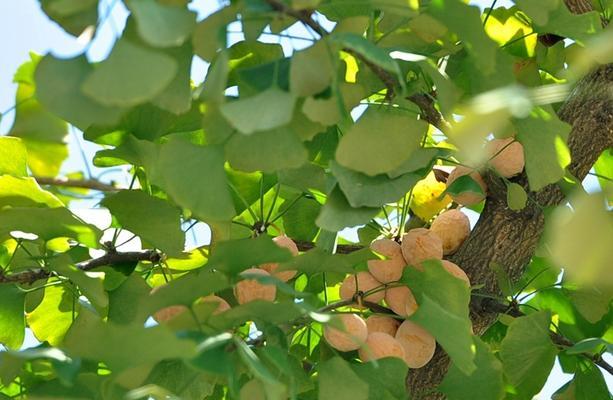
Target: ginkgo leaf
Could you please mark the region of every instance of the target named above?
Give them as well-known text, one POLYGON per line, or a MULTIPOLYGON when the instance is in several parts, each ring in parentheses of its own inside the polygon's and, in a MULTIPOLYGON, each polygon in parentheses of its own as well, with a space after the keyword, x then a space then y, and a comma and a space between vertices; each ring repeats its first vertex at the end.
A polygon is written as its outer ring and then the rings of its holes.
POLYGON ((221 106, 220 110, 224 117, 240 132, 244 134, 251 134, 258 131, 268 130, 282 126, 290 122, 293 114, 294 106, 296 100, 293 95, 277 88, 271 88, 262 92, 255 96, 226 103, 221 106))
POLYGON ((21 139, 7 136, 2 136, 0 139, 0 174, 9 174, 15 176, 25 176, 27 173, 27 155, 26 148, 21 139))
POLYGON ((402 281, 407 284, 413 293, 419 307, 410 319, 418 324, 432 334, 447 353, 460 371, 468 376, 476 370, 475 359, 475 351, 471 325, 468 315, 468 306, 470 299, 470 290, 464 282, 447 272, 438 260, 431 260, 426 262, 423 273, 414 268, 405 268, 402 281))
POLYGON ((150 196, 143 191, 133 190, 125 190, 105 198, 101 204, 109 209, 122 226, 171 256, 183 252, 185 237, 180 228, 180 211, 161 199, 150 196))
POLYGON ((132 43, 126 39, 121 39, 115 45, 109 57, 105 60, 86 77, 81 86, 83 93, 92 99, 104 105, 125 107, 137 105, 154 98, 161 93, 172 80, 177 72, 177 62, 164 53, 148 49, 132 43))
POLYGON ((25 293, 19 289, 14 285, 6 284, 0 285, 0 303, 3 305, 0 308, 0 343, 11 349, 19 349, 23 342, 25 335, 25 328, 24 309, 25 293))
POLYGON ((196 20, 196 14, 185 7, 179 6, 161 4, 154 0, 128 0, 127 4, 136 20, 138 31, 143 40, 152 46, 161 47, 179 46, 189 37, 195 26, 196 20))
POLYGON ((549 332, 550 316, 548 312, 537 312, 528 316, 516 318, 509 327, 506 337, 503 339, 500 354, 506 376, 522 398, 530 399, 542 388, 554 363, 557 351, 550 339, 549 332))
POLYGON ((392 171, 400 166, 408 157, 420 145, 420 141, 427 130, 427 124, 403 114, 370 108, 342 137, 336 151, 336 161, 343 166, 363 173, 372 176, 392 171))
POLYGON ((94 124, 106 124, 111 125, 117 122, 125 110, 119 107, 111 106, 105 106, 96 102, 82 93, 80 87, 85 78, 93 71, 93 67, 89 64, 84 56, 68 59, 59 59, 48 53, 40 62, 36 69, 35 77, 37 86, 37 95, 39 100, 48 110, 81 129, 85 129, 94 124))

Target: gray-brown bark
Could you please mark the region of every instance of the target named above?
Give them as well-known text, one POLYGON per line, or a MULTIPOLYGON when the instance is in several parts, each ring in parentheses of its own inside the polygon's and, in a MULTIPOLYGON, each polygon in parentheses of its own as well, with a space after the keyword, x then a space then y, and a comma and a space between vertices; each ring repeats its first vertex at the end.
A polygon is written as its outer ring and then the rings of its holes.
MULTIPOLYGON (((541 210, 532 203, 522 211, 515 212, 507 208, 504 185, 498 185, 490 178, 492 189, 478 223, 468 239, 451 260, 462 266, 475 284, 485 284, 483 291, 495 294, 500 294, 495 275, 489 267, 493 261, 503 266, 513 281, 518 279, 533 254, 544 227, 544 219, 541 210)), ((573 126, 568 141, 572 159, 568 169, 571 174, 581 180, 585 177, 603 150, 613 146, 613 65, 609 64, 601 67, 580 81, 558 113, 560 118, 573 126)), ((434 358, 425 368, 410 371, 407 383, 413 399, 441 399, 445 397, 434 391, 447 371, 449 360, 443 351, 438 348, 434 358)), ((531 195, 541 205, 554 205, 562 203, 565 197, 557 185, 550 185, 531 195)), ((476 334, 481 334, 495 321, 496 315, 489 312, 480 312, 479 304, 472 303, 471 308, 471 316, 476 334)), ((526 177, 522 176, 519 180, 526 187, 526 177)))

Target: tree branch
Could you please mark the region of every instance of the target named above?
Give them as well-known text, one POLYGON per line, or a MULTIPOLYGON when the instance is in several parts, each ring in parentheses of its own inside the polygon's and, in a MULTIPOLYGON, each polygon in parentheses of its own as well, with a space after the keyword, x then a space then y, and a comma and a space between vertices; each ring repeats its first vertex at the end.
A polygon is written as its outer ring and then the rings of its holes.
POLYGON ((60 186, 65 187, 69 187, 89 189, 106 192, 113 191, 119 191, 120 189, 112 185, 104 183, 94 179, 82 180, 75 180, 63 178, 59 178, 39 177, 35 176, 34 179, 41 185, 60 186))
MULTIPOLYGON (((341 254, 346 254, 363 249, 364 247, 360 245, 344 244, 339 244, 336 248, 336 253, 341 254)), ((295 241, 297 246, 300 251, 307 251, 312 249, 316 247, 315 243, 307 241, 295 241)))
MULTIPOLYGON (((116 265, 126 263, 143 261, 158 262, 161 258, 161 254, 154 250, 147 250, 136 252, 109 252, 103 256, 75 264, 77 268, 83 271, 88 271, 102 266, 111 265, 116 265)), ((42 268, 37 268, 8 275, 0 270, 0 283, 12 283, 31 284, 38 280, 48 278, 52 273, 42 268)))
MULTIPOLYGON (((481 298, 480 300, 482 311, 496 314, 506 314, 515 317, 521 317, 527 315, 518 309, 518 304, 514 304, 512 303, 507 305, 500 303, 493 299, 489 298, 481 298)), ((600 354, 580 353, 582 355, 612 375, 613 375, 613 367, 604 360, 600 354)), ((564 336, 557 332, 550 331, 550 336, 553 343, 564 348, 570 348, 576 344, 564 336)))
MULTIPOLYGON (((422 112, 422 118, 427 122, 444 132, 446 131, 449 125, 440 113, 434 106, 434 102, 427 96, 423 94, 416 94, 406 98, 417 105, 422 112)), ((295 10, 278 0, 266 0, 273 10, 292 17, 306 25, 312 29, 322 38, 330 34, 318 23, 312 19, 312 11, 308 10, 295 10)), ((345 48, 342 50, 358 59, 372 71, 385 86, 387 90, 386 99, 392 99, 395 89, 398 85, 397 78, 392 74, 373 63, 360 54, 351 49, 345 48)))

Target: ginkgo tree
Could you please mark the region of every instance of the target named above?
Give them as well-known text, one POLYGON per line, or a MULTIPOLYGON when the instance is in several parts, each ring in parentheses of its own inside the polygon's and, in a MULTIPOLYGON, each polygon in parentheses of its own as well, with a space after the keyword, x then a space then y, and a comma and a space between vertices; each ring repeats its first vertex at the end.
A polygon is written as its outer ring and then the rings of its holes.
MULTIPOLYGON (((612 317, 613 157, 613 31, 607 26, 613 7, 611 0, 514 0, 512 7, 493 4, 483 10, 462 0, 231 0, 200 21, 187 0, 123 0, 130 17, 107 58, 94 64, 83 54, 68 58, 35 54, 14 73, 17 88, 12 129, 0 139, 0 388, 1 399, 406 399, 530 399, 541 390, 556 361, 574 378, 558 389, 555 399, 610 399, 604 375, 613 373, 604 356, 613 341, 612 317), (89 161, 99 168, 124 167, 130 186, 85 177, 80 171, 58 176, 69 151, 65 140, 70 126, 100 148, 89 161), (103 229, 76 216, 77 200, 93 194, 113 218, 103 229), (193 249, 186 245, 186 234, 199 222, 210 228, 211 242, 193 249), (189 75, 195 56, 210 64, 204 81, 196 86, 189 75), (290 51, 262 36, 296 37, 310 45, 290 51), (127 231, 142 242, 141 251, 126 251, 118 233, 127 231), (23 350, 26 329, 41 343, 23 350), (581 183, 589 173, 598 183, 587 193, 581 183), (230 27, 240 27, 241 40, 228 42, 230 27)), ((40 0, 43 12, 75 38, 95 30, 109 15, 98 15, 98 1, 40 0)))

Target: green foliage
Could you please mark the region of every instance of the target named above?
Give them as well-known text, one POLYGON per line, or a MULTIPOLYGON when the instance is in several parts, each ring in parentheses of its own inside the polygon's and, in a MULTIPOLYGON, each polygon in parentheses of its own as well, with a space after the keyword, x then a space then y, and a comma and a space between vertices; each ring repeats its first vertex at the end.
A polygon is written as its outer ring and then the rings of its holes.
POLYGON ((185 239, 184 234, 180 228, 179 211, 165 201, 148 195, 142 191, 134 190, 130 191, 123 191, 105 198, 100 204, 109 209, 122 227, 129 230, 169 255, 177 255, 182 252, 185 239))
POLYGON ((469 290, 463 282, 446 272, 440 262, 428 261, 423 273, 411 268, 405 269, 403 280, 413 292, 419 306, 418 310, 410 319, 426 329, 433 334, 437 341, 447 352, 457 368, 466 375, 473 373, 477 367, 474 362, 476 352, 472 334, 471 323, 468 317, 469 290))
MULTIPOLYGON (((484 174, 489 187, 485 192, 471 176, 462 176, 446 189, 446 194, 477 193, 498 206, 507 199, 504 218, 545 218, 547 230, 517 283, 506 259, 488 259, 487 265, 463 265, 473 281, 471 289, 435 260, 423 261, 423 269, 405 268, 401 280, 375 286, 375 294, 399 285, 409 287, 418 307, 408 318, 431 335, 453 362, 437 390, 451 399, 529 399, 541 389, 557 356, 564 370, 575 376, 553 396, 557 399, 600 399, 609 396, 605 380, 593 361, 604 352, 611 352, 613 283, 607 268, 610 260, 612 151, 604 151, 593 166, 603 193, 586 195, 570 172, 569 125, 555 115, 570 87, 599 62, 608 62, 610 31, 600 28, 607 11, 572 14, 562 0, 518 1, 510 8, 481 9, 462 0, 237 0, 204 15, 188 0, 123 0, 129 15, 124 29, 105 58, 95 63, 84 53, 65 58, 54 52, 41 56, 34 54, 13 75, 17 87, 12 128, 0 141, 0 345, 0 398, 125 399, 156 398, 205 399, 406 400, 406 374, 422 374, 397 357, 384 357, 368 363, 357 352, 338 352, 323 335, 324 325, 340 328, 335 313, 354 313, 364 318, 389 311, 389 299, 360 308, 361 293, 341 299, 340 283, 393 255, 373 253, 367 246, 378 237, 400 240, 409 228, 430 226, 449 200, 421 221, 412 212, 440 199, 451 166, 467 165, 484 174), (508 179, 492 173, 482 148, 491 137, 515 137, 524 147, 525 173, 508 179), (109 187, 84 172, 66 170, 68 127, 98 149, 91 164, 125 176, 109 187), (517 319, 505 314, 479 338, 472 329, 469 309, 484 299, 502 304, 517 319), (83 200, 111 214, 110 226, 100 228, 77 216, 83 200), (553 189, 563 187, 572 207, 545 207, 536 191, 553 189), (241 287, 275 293, 273 302, 262 297, 239 305, 241 287), (118 238, 122 228, 139 237, 142 249, 129 253, 118 238), (204 81, 191 73, 194 56, 210 63, 204 81), (28 328, 41 344, 21 350, 28 328), (241 275, 249 268, 267 269, 272 275, 241 275), (568 38, 549 47, 546 34, 568 38), (563 333, 567 341, 558 347, 551 341, 563 333), (228 36, 230 24, 245 35, 228 36), (203 225, 210 229, 210 236, 200 237, 203 225), (426 176, 428 185, 412 190, 426 176)), ((42 11, 70 35, 88 38, 111 16, 98 14, 98 0, 40 0, 42 11)), ((489 255, 496 251, 469 240, 470 250, 489 255)))
POLYGON ((502 360, 505 375, 516 389, 518 399, 531 399, 542 387, 553 365, 557 351, 549 337, 550 314, 546 312, 538 312, 525 317, 518 318, 510 325, 506 336, 502 343, 500 355, 502 360))
POLYGON ((504 398, 502 364, 491 351, 488 345, 476 337, 474 340, 476 348, 475 361, 476 368, 471 374, 466 374, 454 365, 450 369, 440 387, 441 392, 447 395, 450 400, 459 399, 471 399, 478 398, 486 400, 498 400, 504 398))

